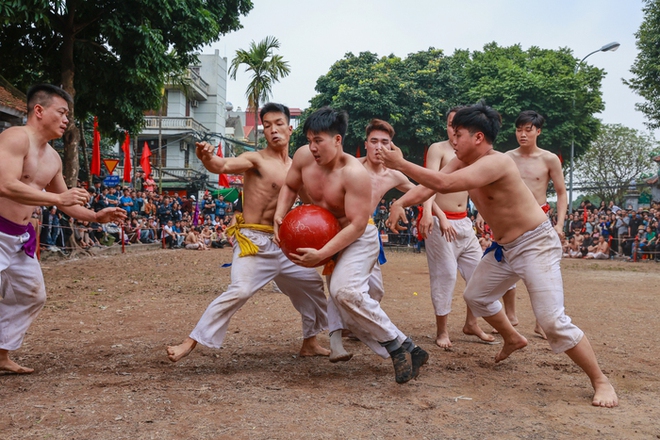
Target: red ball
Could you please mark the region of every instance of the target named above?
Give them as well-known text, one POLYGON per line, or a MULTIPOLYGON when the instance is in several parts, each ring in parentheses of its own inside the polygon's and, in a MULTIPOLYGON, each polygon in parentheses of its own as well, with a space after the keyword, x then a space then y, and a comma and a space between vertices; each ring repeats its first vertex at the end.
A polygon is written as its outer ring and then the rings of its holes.
MULTIPOLYGON (((291 254, 296 252, 297 248, 309 248, 320 249, 332 239, 341 229, 340 223, 337 219, 331 212, 324 208, 319 206, 306 204, 297 207, 288 212, 283 219, 279 229, 279 233, 280 247, 286 256, 291 260, 291 254)), ((319 266, 326 264, 330 259, 330 257, 316 265, 319 266)))

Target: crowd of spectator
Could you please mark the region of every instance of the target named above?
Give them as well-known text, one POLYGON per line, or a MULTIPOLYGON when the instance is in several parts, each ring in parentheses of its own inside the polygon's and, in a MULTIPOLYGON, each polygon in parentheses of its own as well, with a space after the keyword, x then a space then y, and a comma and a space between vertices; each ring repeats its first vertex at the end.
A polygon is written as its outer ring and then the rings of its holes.
MULTIPOLYGON (((635 210, 630 206, 624 209, 611 202, 602 201, 597 207, 586 199, 566 219, 564 226, 563 252, 566 258, 606 259, 619 258, 632 261, 649 260, 660 262, 660 203, 652 203, 650 207, 641 207, 635 210)), ((406 208, 408 224, 400 224, 405 230, 399 234, 395 234, 385 225, 389 212, 389 207, 394 199, 387 203, 384 198, 374 212, 374 220, 386 242, 392 245, 409 245, 419 249, 423 246, 423 239, 417 235, 417 220, 421 207, 406 208)), ((485 231, 480 231, 475 227, 475 231, 484 250, 491 245, 491 232, 486 224, 485 231)), ((555 226, 557 221, 557 214, 551 209, 548 215, 555 226)), ((475 224, 476 212, 469 212, 470 217, 475 224)))
POLYGON ((90 197, 87 207, 97 212, 107 207, 120 207, 126 211, 127 219, 123 225, 112 223, 101 224, 82 221, 69 217, 54 206, 37 208, 32 217, 41 224, 40 240, 41 246, 53 251, 70 251, 71 249, 110 246, 118 244, 131 245, 161 242, 167 247, 175 249, 182 248, 200 250, 225 247, 228 243, 225 231, 232 221, 234 212, 237 207, 233 203, 225 201, 222 195, 215 197, 208 192, 199 200, 193 195, 165 192, 159 193, 153 189, 137 190, 133 188, 120 186, 106 187, 97 182, 93 187, 89 188, 90 197))
POLYGON ((564 256, 570 258, 590 258, 603 259, 619 257, 635 261, 645 259, 649 260, 660 261, 660 244, 658 238, 660 231, 660 203, 652 203, 649 208, 641 207, 634 210, 631 205, 624 209, 619 207, 612 202, 601 202, 599 206, 594 206, 588 201, 584 201, 577 210, 567 217, 565 227, 564 256))
MULTIPOLYGON (((232 221, 235 210, 240 210, 240 196, 235 204, 224 200, 222 195, 214 196, 208 192, 198 200, 192 195, 155 191, 155 187, 146 185, 143 190, 118 186, 108 188, 97 182, 89 191, 90 197, 88 208, 97 211, 107 207, 117 206, 127 211, 127 220, 124 225, 112 223, 100 224, 69 218, 55 207, 37 208, 33 216, 41 224, 40 241, 42 246, 54 251, 59 250, 65 251, 78 247, 111 246, 122 242, 126 245, 161 242, 168 247, 201 250, 224 247, 229 243, 225 231, 232 221)), ((607 259, 622 258, 633 261, 644 260, 660 261, 660 203, 653 203, 647 208, 621 208, 613 202, 602 202, 596 207, 586 200, 567 217, 564 226, 563 252, 565 258, 607 259)), ((396 199, 388 201, 382 199, 372 215, 385 245, 411 247, 419 253, 425 242, 418 232, 418 220, 422 210, 421 206, 406 207, 407 224, 400 222, 398 235, 386 226, 390 206, 396 199)), ((491 245, 491 232, 486 224, 484 231, 475 230, 483 250, 491 245)), ((554 225, 558 219, 552 208, 548 214, 554 225)), ((468 213, 474 224, 477 211, 468 213)))

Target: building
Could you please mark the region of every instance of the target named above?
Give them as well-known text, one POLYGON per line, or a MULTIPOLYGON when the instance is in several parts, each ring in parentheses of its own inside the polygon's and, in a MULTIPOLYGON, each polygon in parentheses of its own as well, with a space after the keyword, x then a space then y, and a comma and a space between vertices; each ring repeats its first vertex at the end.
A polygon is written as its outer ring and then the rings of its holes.
MULTIPOLYGON (((227 72, 227 59, 216 50, 214 54, 203 54, 198 56, 199 65, 189 67, 186 87, 174 83, 166 84, 164 101, 161 112, 150 112, 145 115, 145 128, 132 142, 136 142, 133 149, 136 153, 133 159, 133 169, 140 170, 139 161, 146 142, 151 152, 151 162, 153 179, 158 183, 162 182, 163 189, 177 192, 196 191, 209 187, 217 187, 218 175, 209 173, 195 154, 195 142, 203 140, 216 144, 225 136, 227 72), (159 152, 162 163, 162 174, 159 165, 159 152)), ((124 162, 114 173, 122 175, 124 162)), ((121 157, 120 149, 116 150, 121 157)))
POLYGON ((15 88, 0 75, 0 133, 11 126, 24 125, 27 117, 27 111, 26 96, 15 88))

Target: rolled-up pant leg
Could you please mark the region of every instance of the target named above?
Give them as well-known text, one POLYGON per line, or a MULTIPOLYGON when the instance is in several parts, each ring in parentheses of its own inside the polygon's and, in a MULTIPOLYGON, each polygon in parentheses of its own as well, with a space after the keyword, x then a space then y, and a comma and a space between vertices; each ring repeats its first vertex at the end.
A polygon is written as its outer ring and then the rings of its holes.
POLYGON ((458 249, 455 242, 449 243, 442 234, 439 225, 439 221, 437 217, 433 217, 434 224, 431 232, 425 241, 427 259, 429 271, 431 298, 436 316, 443 316, 448 315, 451 311, 451 304, 456 281, 458 264, 457 261, 457 255, 458 249))
POLYGON ((22 243, 18 237, 0 233, 0 349, 11 351, 20 348, 27 330, 45 304, 46 298, 46 293, 44 281, 40 265, 37 259, 28 257, 22 249, 22 243))
POLYGON ((509 259, 511 267, 522 279, 526 286, 530 296, 530 300, 536 319, 546 334, 550 346, 555 353, 561 353, 576 346, 584 335, 582 331, 572 323, 570 318, 565 313, 563 287, 560 265, 562 254, 560 241, 556 233, 548 221, 537 228, 529 239, 510 249, 505 251, 505 258, 509 259))
POLYGON ((375 352, 384 358, 390 356, 380 343, 396 340, 402 343, 406 340, 406 336, 393 324, 378 302, 369 296, 368 280, 378 255, 377 229, 373 226, 368 225, 364 234, 340 253, 333 272, 328 281, 330 294, 339 312, 342 321, 350 331, 375 352))
POLYGON ((258 255, 239 257, 240 249, 235 242, 231 273, 231 281, 227 289, 210 304, 191 333, 189 337, 205 346, 218 349, 222 346, 231 317, 262 287, 275 278, 279 271, 277 255, 271 252, 264 252, 263 248, 266 243, 249 236, 260 249, 258 255))

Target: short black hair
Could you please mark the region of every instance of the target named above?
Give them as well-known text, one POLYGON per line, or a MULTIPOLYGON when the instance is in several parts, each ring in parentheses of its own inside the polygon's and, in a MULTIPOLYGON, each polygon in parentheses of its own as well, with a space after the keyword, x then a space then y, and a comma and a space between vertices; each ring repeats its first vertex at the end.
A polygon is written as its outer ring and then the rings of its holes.
POLYGON ((73 101, 71 95, 61 88, 50 84, 38 84, 31 87, 30 88, 27 93, 27 98, 28 116, 33 112, 35 105, 40 105, 43 107, 47 107, 50 103, 53 96, 57 95, 63 99, 72 107, 73 101))
POLYGON ((453 129, 464 128, 472 135, 478 132, 482 132, 487 142, 494 143, 502 124, 501 116, 496 110, 486 105, 482 100, 479 103, 461 108, 456 113, 452 121, 452 125, 453 129))
POLYGON ((305 121, 303 127, 303 131, 306 136, 309 132, 316 133, 327 133, 331 135, 339 134, 342 139, 342 145, 348 125, 348 114, 342 110, 336 110, 330 107, 325 106, 312 113, 305 121))
POLYGON ((260 117, 263 123, 263 119, 266 114, 271 112, 282 113, 286 116, 287 122, 288 124, 290 121, 290 111, 288 107, 278 103, 266 103, 262 108, 260 112, 260 117))
POLYGON ((520 127, 529 123, 538 129, 542 128, 545 121, 545 118, 540 114, 535 111, 531 110, 525 110, 520 113, 515 122, 515 127, 520 127))

